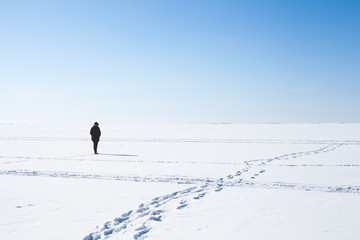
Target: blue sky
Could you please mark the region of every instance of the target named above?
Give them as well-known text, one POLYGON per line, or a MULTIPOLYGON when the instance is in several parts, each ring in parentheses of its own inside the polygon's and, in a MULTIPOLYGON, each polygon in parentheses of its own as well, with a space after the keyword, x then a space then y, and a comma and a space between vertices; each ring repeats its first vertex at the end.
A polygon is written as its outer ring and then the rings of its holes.
POLYGON ((202 0, 84 1, 0 1, 0 44, 1 122, 89 122, 98 121, 104 123, 205 123, 228 122, 234 123, 301 122, 360 122, 360 5, 359 1, 304 0, 300 1, 210 1, 202 0))

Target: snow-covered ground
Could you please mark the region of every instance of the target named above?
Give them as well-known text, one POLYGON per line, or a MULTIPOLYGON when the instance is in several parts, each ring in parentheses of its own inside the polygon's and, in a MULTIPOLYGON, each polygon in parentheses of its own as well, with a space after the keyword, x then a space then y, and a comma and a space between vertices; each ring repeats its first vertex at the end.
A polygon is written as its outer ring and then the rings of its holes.
POLYGON ((99 155, 93 155, 89 132, 91 125, 38 125, 2 124, 0 130, 0 239, 14 240, 23 239, 47 240, 135 239, 167 240, 200 239, 208 240, 231 239, 355 239, 360 239, 360 128, 360 124, 237 124, 143 125, 101 125, 102 137, 99 146, 99 155))

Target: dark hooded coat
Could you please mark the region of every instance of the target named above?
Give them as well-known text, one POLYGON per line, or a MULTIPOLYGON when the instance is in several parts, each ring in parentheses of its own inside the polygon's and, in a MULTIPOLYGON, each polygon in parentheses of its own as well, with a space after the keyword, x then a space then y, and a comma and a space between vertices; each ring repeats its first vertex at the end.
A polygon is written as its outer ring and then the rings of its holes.
POLYGON ((96 125, 95 125, 91 128, 90 133, 91 137, 92 135, 92 141, 97 142, 99 141, 101 134, 100 128, 96 125))

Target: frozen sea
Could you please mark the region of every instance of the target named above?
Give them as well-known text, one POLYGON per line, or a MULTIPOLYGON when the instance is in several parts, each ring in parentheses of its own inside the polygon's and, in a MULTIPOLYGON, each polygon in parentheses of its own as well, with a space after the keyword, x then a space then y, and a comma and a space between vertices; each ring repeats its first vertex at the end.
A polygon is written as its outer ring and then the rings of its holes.
POLYGON ((360 124, 204 124, 170 125, 100 125, 102 133, 98 155, 94 155, 89 133, 91 125, 71 124, 0 124, 0 239, 68 240, 119 239, 181 240, 185 239, 204 240, 242 239, 246 240, 333 239, 359 240, 360 234, 360 124))

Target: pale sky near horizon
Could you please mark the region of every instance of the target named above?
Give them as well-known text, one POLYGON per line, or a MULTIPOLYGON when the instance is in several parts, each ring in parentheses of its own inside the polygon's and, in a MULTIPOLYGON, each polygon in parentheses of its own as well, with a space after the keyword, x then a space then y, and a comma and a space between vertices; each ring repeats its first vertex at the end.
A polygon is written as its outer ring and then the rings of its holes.
POLYGON ((360 122, 360 1, 305 0, 299 1, 252 1, 160 0, 59 1, 0 1, 0 45, 1 123, 85 122, 116 123, 209 123, 228 122, 232 123, 305 122, 360 122))

